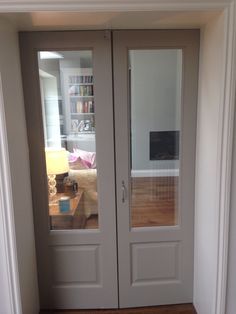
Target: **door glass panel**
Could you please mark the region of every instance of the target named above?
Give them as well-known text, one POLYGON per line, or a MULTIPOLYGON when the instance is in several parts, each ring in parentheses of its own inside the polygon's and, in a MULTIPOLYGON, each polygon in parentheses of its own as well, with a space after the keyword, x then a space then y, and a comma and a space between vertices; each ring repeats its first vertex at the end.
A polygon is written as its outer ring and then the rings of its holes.
POLYGON ((181 117, 181 95, 182 73, 182 50, 178 49, 154 49, 150 50, 129 50, 129 57, 130 98, 131 108, 131 168, 131 227, 173 226, 179 224, 179 179, 180 157, 181 117))
POLYGON ((49 187, 49 207, 50 229, 53 230, 76 229, 89 229, 98 228, 97 176, 96 157, 95 101, 94 98, 93 62, 92 51, 88 50, 79 51, 42 51, 38 53, 39 72, 44 132, 46 162, 49 187))

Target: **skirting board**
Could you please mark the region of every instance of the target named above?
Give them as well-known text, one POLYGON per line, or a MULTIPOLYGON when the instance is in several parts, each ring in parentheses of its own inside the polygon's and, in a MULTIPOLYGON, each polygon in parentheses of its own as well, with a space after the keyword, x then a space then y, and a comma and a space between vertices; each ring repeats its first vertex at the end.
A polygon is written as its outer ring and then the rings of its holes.
POLYGON ((179 169, 149 169, 145 170, 132 170, 131 172, 131 176, 134 177, 166 177, 179 176, 179 169))

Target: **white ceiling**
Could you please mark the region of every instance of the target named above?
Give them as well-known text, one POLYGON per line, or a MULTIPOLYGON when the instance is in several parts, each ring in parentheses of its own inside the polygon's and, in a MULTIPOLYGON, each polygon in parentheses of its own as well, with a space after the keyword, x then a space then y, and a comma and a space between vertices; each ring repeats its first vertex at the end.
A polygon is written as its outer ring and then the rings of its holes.
POLYGON ((23 31, 50 30, 67 30, 90 29, 143 29, 174 28, 198 28, 205 24, 214 17, 219 14, 219 11, 177 11, 179 12, 167 11, 125 12, 44 12, 38 12, 16 13, 1 13, 0 16, 5 18, 15 25, 18 30, 23 31))

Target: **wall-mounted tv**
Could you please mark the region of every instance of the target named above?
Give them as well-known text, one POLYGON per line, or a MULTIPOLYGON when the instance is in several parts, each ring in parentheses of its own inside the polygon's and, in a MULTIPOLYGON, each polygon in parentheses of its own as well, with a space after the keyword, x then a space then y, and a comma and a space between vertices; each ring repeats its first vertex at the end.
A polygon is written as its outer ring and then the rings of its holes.
POLYGON ((178 160, 179 158, 179 131, 158 131, 154 132, 150 132, 150 160, 178 160))

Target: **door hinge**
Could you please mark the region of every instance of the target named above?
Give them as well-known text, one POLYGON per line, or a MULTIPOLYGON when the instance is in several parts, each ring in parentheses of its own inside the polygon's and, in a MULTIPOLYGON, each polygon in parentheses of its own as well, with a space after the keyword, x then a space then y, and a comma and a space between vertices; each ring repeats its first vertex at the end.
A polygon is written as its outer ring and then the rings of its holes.
POLYGON ((111 31, 109 30, 105 30, 104 33, 104 39, 110 40, 111 38, 111 31))

